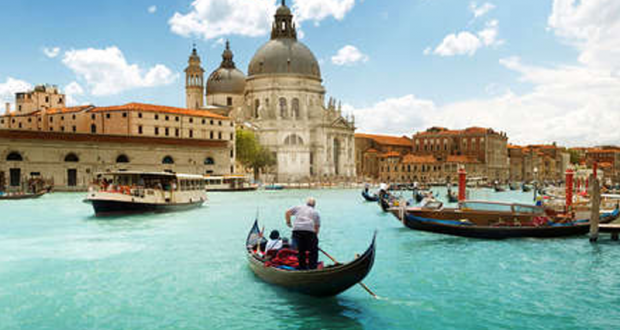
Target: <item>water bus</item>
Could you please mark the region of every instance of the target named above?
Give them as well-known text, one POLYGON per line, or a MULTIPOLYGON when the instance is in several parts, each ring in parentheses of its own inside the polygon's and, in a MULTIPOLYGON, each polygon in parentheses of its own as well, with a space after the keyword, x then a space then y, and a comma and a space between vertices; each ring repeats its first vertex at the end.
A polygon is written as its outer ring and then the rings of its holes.
POLYGON ((90 187, 85 202, 93 205, 96 216, 154 212, 165 212, 192 209, 201 206, 207 199, 204 178, 200 175, 195 175, 161 172, 120 171, 118 172, 109 172, 98 174, 97 182, 90 187))
POLYGON ((205 188, 208 191, 214 191, 216 192, 221 191, 252 191, 258 189, 258 185, 250 182, 249 178, 243 175, 227 175, 223 176, 204 176, 205 188))

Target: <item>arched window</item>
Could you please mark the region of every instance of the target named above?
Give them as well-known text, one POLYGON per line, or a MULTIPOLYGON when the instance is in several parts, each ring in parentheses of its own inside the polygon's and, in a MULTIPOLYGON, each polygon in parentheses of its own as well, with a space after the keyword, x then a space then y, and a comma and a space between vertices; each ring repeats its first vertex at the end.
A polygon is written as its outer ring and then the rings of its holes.
POLYGON ((280 113, 280 117, 283 118, 287 118, 288 116, 287 102, 285 98, 281 98, 279 99, 280 113))
POLYGON ((23 161, 23 158, 19 152, 12 152, 8 154, 6 158, 6 161, 23 161))
POLYGON ((129 163, 129 159, 126 155, 123 154, 119 155, 116 159, 116 163, 129 163))
POLYGON ((214 159, 211 157, 206 157, 204 161, 204 165, 214 165, 215 163, 214 159))
POLYGON ((162 164, 174 164, 174 159, 170 156, 165 156, 162 161, 162 164))
POLYGON ((302 138, 295 134, 293 134, 288 136, 287 136, 285 140, 285 145, 291 146, 302 145, 304 144, 302 138))
POLYGON ((300 119, 300 105, 299 100, 298 98, 294 98, 292 101, 292 117, 295 119, 300 119))
POLYGON ((70 153, 66 155, 64 159, 65 162, 79 162, 79 160, 78 156, 74 153, 70 153))
POLYGON ((260 100, 256 99, 255 101, 254 110, 254 117, 256 118, 260 117, 259 116, 260 100))

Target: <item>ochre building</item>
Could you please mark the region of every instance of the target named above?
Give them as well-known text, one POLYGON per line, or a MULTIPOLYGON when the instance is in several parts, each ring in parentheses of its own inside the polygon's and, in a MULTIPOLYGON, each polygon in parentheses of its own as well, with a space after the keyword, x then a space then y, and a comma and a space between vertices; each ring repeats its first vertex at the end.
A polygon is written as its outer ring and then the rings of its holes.
POLYGON ((356 172, 359 178, 366 181, 378 181, 381 177, 381 163, 387 155, 394 154, 400 156, 412 153, 412 143, 411 139, 405 136, 399 137, 395 136, 355 133, 355 146, 356 172))
POLYGON ((114 170, 170 171, 200 174, 231 174, 234 170, 234 123, 230 118, 205 110, 196 110, 138 103, 131 103, 117 106, 99 107, 92 105, 65 107, 65 96, 52 86, 37 86, 33 91, 16 94, 16 110, 0 117, 0 185, 9 190, 21 190, 30 177, 39 176, 52 182, 55 188, 61 190, 84 190, 98 172, 114 170))

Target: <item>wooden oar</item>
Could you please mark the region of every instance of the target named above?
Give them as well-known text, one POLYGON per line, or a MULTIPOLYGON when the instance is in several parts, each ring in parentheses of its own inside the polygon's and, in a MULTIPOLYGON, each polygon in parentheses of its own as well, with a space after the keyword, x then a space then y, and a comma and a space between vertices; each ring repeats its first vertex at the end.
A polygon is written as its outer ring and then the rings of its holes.
MULTIPOLYGON (((364 283, 360 281, 358 284, 373 297, 377 299, 379 298, 376 294, 369 289, 364 283)), ((324 254, 330 259, 337 264, 340 264, 337 260, 321 248, 318 248, 319 252, 320 251, 324 254)))

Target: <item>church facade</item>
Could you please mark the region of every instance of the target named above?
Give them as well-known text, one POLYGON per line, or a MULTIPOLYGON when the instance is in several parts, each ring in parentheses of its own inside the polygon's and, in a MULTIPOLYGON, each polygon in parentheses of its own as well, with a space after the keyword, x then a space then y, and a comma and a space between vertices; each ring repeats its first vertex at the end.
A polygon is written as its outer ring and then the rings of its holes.
POLYGON ((199 58, 195 52, 190 57, 187 73, 187 106, 193 108, 200 105, 204 97, 201 91, 206 90, 207 110, 232 117, 239 127, 249 127, 255 131, 261 144, 274 153, 277 162, 271 179, 282 182, 290 182, 310 180, 331 180, 355 178, 354 137, 355 126, 354 119, 344 117, 333 98, 326 101, 319 63, 310 49, 298 40, 292 13, 284 3, 276 10, 270 40, 257 50, 249 64, 247 76, 237 69, 228 42, 220 66, 207 78, 205 89, 201 85, 204 80, 199 58))

